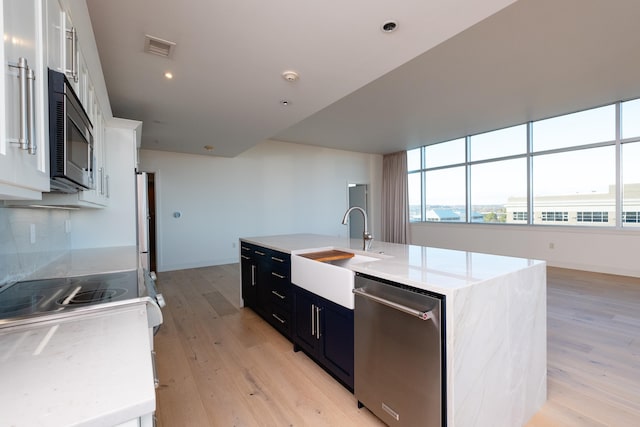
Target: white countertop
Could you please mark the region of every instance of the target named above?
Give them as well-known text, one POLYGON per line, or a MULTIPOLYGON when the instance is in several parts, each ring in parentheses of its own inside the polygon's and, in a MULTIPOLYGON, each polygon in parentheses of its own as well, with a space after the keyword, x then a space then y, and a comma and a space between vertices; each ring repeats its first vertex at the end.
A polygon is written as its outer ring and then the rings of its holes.
POLYGON ((145 303, 96 313, 80 318, 70 317, 33 324, 0 329, 0 417, 2 425, 17 426, 112 426, 155 411, 155 392, 150 356, 149 333, 145 303))
POLYGON ((242 238, 241 240, 295 255, 300 253, 331 248, 341 249, 380 258, 379 260, 357 264, 349 267, 354 271, 446 295, 454 290, 463 288, 543 262, 536 260, 421 246, 387 243, 374 240, 369 252, 362 252, 362 240, 309 234, 252 237, 242 238))

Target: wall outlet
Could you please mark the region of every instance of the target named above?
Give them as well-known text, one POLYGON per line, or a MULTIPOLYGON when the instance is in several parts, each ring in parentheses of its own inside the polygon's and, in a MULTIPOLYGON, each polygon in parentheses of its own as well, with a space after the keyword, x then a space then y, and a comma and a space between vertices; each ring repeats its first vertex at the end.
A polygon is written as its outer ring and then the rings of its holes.
POLYGON ((30 242, 31 244, 35 244, 36 242, 36 228, 35 224, 30 224, 30 242))
POLYGON ((549 249, 554 249, 555 247, 555 243, 551 242, 549 244, 549 249))
POLYGON ((232 244, 232 248, 236 248, 236 242, 233 242, 232 244))

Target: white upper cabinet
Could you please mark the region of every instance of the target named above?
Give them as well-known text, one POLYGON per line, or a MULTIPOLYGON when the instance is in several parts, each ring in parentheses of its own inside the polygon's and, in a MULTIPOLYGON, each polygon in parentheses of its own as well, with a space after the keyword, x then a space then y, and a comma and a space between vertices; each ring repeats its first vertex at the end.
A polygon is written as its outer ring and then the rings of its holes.
POLYGON ((47 45, 47 66, 53 70, 63 73, 66 71, 65 56, 65 46, 67 34, 65 30, 66 18, 66 14, 62 9, 58 1, 54 0, 48 0, 46 3, 46 23, 47 45))
POLYGON ((44 5, 43 0, 3 0, 0 9, 0 29, 4 37, 0 50, 0 56, 3 60, 3 70, 0 76, 0 163, 0 199, 40 199, 42 192, 49 191, 48 140, 46 97, 47 78, 44 54, 44 33, 43 29, 44 5))

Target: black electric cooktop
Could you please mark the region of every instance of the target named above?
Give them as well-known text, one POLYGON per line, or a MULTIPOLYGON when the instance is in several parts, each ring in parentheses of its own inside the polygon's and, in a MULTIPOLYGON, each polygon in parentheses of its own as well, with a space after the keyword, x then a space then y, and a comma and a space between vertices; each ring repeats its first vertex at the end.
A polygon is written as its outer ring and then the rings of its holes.
POLYGON ((124 300, 138 297, 138 274, 137 270, 100 274, 73 277, 44 279, 18 282, 0 289, 0 319, 4 319, 67 310, 92 305, 124 300))

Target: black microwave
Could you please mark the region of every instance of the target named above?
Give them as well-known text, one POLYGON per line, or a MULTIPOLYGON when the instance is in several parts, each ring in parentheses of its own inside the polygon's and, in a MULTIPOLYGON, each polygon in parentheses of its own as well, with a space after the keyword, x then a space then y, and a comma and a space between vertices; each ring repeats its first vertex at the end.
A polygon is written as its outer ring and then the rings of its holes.
POLYGON ((94 187, 94 168, 95 162, 93 148, 93 128, 89 118, 68 80, 64 74, 53 70, 49 70, 48 81, 50 163, 51 191, 67 193, 73 193, 94 187))

